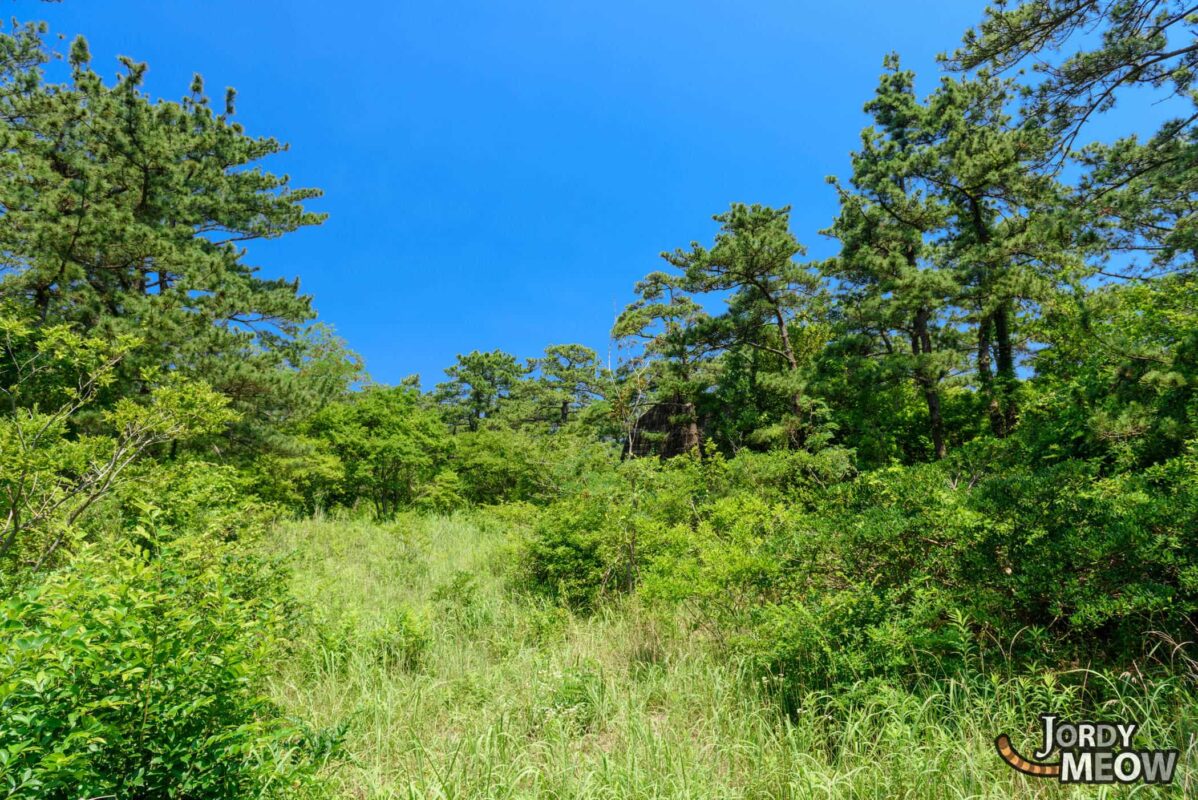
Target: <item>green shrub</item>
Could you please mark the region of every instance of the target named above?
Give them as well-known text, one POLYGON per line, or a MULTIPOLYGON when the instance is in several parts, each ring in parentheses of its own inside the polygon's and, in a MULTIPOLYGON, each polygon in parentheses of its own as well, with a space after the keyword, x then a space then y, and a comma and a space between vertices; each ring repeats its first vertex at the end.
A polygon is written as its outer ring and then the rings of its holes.
POLYGON ((590 607, 609 578, 609 570, 604 558, 604 544, 606 520, 605 504, 582 499, 559 502, 546 510, 522 542, 520 553, 520 573, 525 585, 532 590, 545 593, 568 605, 583 608, 590 607))
POLYGON ((263 694, 263 678, 281 647, 284 622, 281 579, 259 569, 245 550, 192 536, 165 544, 155 557, 128 544, 115 544, 109 554, 88 546, 63 570, 0 605, 0 629, 5 640, 0 656, 0 783, 11 797, 70 798, 110 796, 125 798, 175 797, 212 798, 293 796, 308 786, 328 741, 310 737, 302 726, 284 719, 263 694))
POLYGON ((291 511, 311 514, 327 510, 339 497, 345 485, 346 468, 328 440, 299 434, 293 434, 281 440, 281 448, 260 454, 247 464, 245 469, 250 481, 249 487, 254 494, 269 502, 291 511))
POLYGON ((535 721, 541 725, 560 725, 576 734, 590 730, 596 725, 604 688, 602 677, 595 668, 584 666, 576 666, 564 669, 552 675, 544 689, 545 694, 535 712, 539 718, 535 721))
POLYGON ((851 478, 855 472, 852 452, 841 448, 827 448, 814 453, 801 450, 784 450, 761 453, 745 452, 727 461, 728 482, 731 487, 752 491, 768 499, 808 503, 817 502, 825 489, 851 478))
POLYGON ((1020 666, 1084 663, 1120 668, 1152 647, 1160 633, 1182 642, 1198 609, 1198 567, 1191 534, 1198 529, 1198 462, 1191 453, 1139 472, 1104 477, 1099 463, 1075 461, 1036 467, 1008 463, 1001 448, 987 447, 985 460, 968 453, 945 464, 888 468, 863 474, 850 484, 829 489, 811 511, 767 502, 750 492, 717 500, 703 509, 688 548, 661 564, 645 587, 657 596, 695 600, 706 625, 749 655, 758 668, 794 690, 824 688, 877 677, 903 682, 919 674, 951 674, 962 666, 964 652, 975 652, 984 660, 1020 666))
POLYGON ((390 610, 381 623, 368 629, 357 638, 355 645, 363 653, 376 659, 385 666, 405 670, 413 670, 419 667, 431 641, 428 624, 425 619, 404 606, 390 610))
POLYGON ((443 469, 437 473, 431 481, 421 488, 416 499, 415 505, 418 510, 444 514, 466 506, 466 499, 462 496, 463 484, 456 472, 448 469, 443 469))
POLYGON ((665 461, 638 458, 591 476, 585 487, 545 507, 517 533, 518 575, 524 586, 575 610, 591 610, 607 596, 633 590, 670 605, 687 604, 698 624, 716 640, 740 650, 759 672, 795 693, 877 678, 903 683, 917 675, 953 675, 971 652, 982 661, 1026 668, 1083 663, 1122 670, 1159 641, 1160 634, 1184 642, 1198 613, 1198 561, 1192 538, 1198 527, 1198 453, 1192 445, 1182 455, 1134 472, 1117 472, 1107 460, 1037 460, 1018 437, 972 441, 939 463, 881 468, 856 474, 845 451, 741 453, 735 457, 686 455, 665 461))
POLYGON ((1159 630, 1184 639, 1198 610, 1198 554, 1194 547, 1194 532, 1198 530, 1198 460, 1193 452, 1141 471, 1105 477, 1093 463, 1069 462, 1038 470, 1012 470, 979 483, 972 504, 977 512, 993 520, 973 551, 962 554, 961 576, 984 587, 979 599, 997 604, 1005 601, 1010 626, 1045 626, 1068 640, 1070 654, 1087 659, 1106 659, 1112 654, 1134 657, 1143 647, 1148 631, 1159 630))
POLYGON ((262 534, 279 515, 279 507, 260 500, 250 491, 251 479, 233 467, 190 458, 148 463, 139 468, 131 480, 115 493, 104 509, 107 519, 131 532, 144 523, 148 508, 152 508, 153 525, 157 539, 168 539, 181 532, 206 536, 223 541, 253 538, 262 534))
POLYGON ((476 603, 478 599, 478 586, 474 574, 466 570, 456 570, 449 580, 436 586, 431 593, 431 599, 435 602, 462 608, 468 608, 476 603))

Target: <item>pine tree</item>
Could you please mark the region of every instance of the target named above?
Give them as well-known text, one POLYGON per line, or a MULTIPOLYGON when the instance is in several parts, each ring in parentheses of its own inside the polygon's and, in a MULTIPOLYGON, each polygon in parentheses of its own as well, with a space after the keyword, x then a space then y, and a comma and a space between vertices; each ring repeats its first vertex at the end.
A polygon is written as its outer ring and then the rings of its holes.
POLYGON ((928 432, 936 459, 948 452, 942 406, 942 384, 949 375, 961 368, 959 322, 953 308, 962 291, 956 275, 945 263, 943 249, 934 241, 943 234, 948 220, 948 205, 934 193, 927 193, 921 181, 921 169, 932 138, 927 128, 927 110, 915 98, 913 73, 901 70, 896 59, 891 58, 874 97, 866 107, 876 122, 862 133, 862 147, 852 155, 853 172, 847 186, 833 180, 840 198, 841 212, 827 232, 842 243, 841 253, 824 267, 838 283, 842 310, 851 329, 871 340, 869 351, 900 375, 909 376, 923 396, 928 416, 928 432))
POLYGON ((597 355, 595 351, 580 344, 560 344, 547 347, 542 358, 530 359, 529 369, 537 375, 535 381, 530 382, 537 411, 536 416, 539 421, 547 421, 556 427, 564 426, 584 408, 602 394, 602 379, 597 355))
POLYGON ((162 367, 202 377, 231 399, 247 420, 265 424, 287 406, 287 373, 303 361, 303 327, 313 316, 309 298, 299 293, 297 281, 262 278, 246 259, 245 242, 284 235, 323 219, 303 206, 320 192, 290 187, 288 178, 264 171, 261 161, 286 149, 274 139, 250 137, 231 117, 232 93, 222 114, 213 109, 198 75, 181 102, 153 101, 142 89, 146 66, 122 57, 122 74, 110 86, 92 69, 86 41, 78 38, 69 49, 70 81, 60 84, 48 82, 40 65, 48 56, 36 30, 27 28, 0 38, 0 204, 0 297, 32 308, 40 325, 70 324, 108 338, 136 332, 144 344, 121 365, 121 376, 109 392, 114 397, 140 392, 145 374, 162 367))
POLYGON ((1197 248, 1192 199, 1198 188, 1198 115, 1195 111, 1194 83, 1198 61, 1195 8, 1179 0, 1134 0, 1104 4, 1091 0, 1028 0, 1016 3, 1000 2, 987 9, 983 23, 966 34, 963 45, 946 61, 952 69, 1004 71, 1030 64, 1039 79, 1025 91, 1023 114, 1052 133, 1051 153, 1056 167, 1077 158, 1086 170, 1070 203, 1073 225, 1092 245, 1094 274, 1117 278, 1138 277, 1152 271, 1191 270, 1197 248), (1087 124, 1116 106, 1120 97, 1131 90, 1150 91, 1158 104, 1177 112, 1145 141, 1132 134, 1110 143, 1081 147, 1087 124), (1149 260, 1124 264, 1128 255, 1149 260))
MULTIPOLYGON (((702 443, 697 401, 704 387, 703 368, 717 348, 710 336, 711 317, 687 290, 685 279, 662 272, 653 272, 635 286, 640 299, 629 305, 618 318, 613 328, 612 335, 626 345, 639 345, 643 351, 637 356, 650 364, 657 409, 665 412, 671 428, 663 454, 696 450, 702 443)), ((635 447, 630 437, 625 449, 635 447)))
POLYGON ((484 421, 493 419, 499 413, 501 406, 511 395, 514 388, 528 371, 515 356, 499 350, 489 352, 472 351, 468 354, 458 356, 455 364, 444 371, 450 380, 437 385, 434 394, 446 410, 447 416, 454 427, 463 426, 472 431, 478 430, 484 421))
POLYGON ((815 402, 806 393, 803 370, 808 356, 794 339, 798 329, 822 319, 825 298, 819 274, 794 259, 806 251, 789 230, 789 208, 775 209, 759 205, 734 204, 729 211, 713 217, 721 226, 711 249, 692 241, 691 248, 663 254, 663 258, 682 272, 686 286, 692 291, 704 293, 729 293, 727 314, 709 329, 720 346, 743 345, 779 358, 782 369, 778 389, 789 397, 790 412, 783 422, 788 441, 802 447, 815 428, 813 417, 815 402))
POLYGON ((931 137, 921 169, 926 187, 945 204, 949 217, 941 245, 964 290, 962 298, 972 315, 976 339, 976 374, 988 408, 992 430, 1000 437, 1010 434, 1018 418, 1018 370, 1021 316, 1071 259, 1069 237, 1057 228, 1053 213, 1059 189, 1050 176, 1035 168, 1044 162, 1052 140, 1042 127, 1014 122, 1010 112, 1014 83, 983 75, 967 80, 944 79, 928 101, 925 126, 931 137))

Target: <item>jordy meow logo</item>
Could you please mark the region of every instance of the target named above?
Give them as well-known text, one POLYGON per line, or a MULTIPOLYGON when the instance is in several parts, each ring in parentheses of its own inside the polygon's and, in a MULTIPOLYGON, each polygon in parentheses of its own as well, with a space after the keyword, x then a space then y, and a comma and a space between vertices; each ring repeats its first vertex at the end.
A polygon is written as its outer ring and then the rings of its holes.
POLYGON ((1056 715, 1042 715, 1043 748, 1033 754, 1033 760, 1024 759, 1012 746, 1007 734, 998 735, 995 742, 999 755, 1013 768, 1028 775, 1057 779, 1062 783, 1103 784, 1124 783, 1169 784, 1172 780, 1179 753, 1177 749, 1159 750, 1133 750, 1134 736, 1140 725, 1134 723, 1061 722, 1056 715), (1058 750, 1060 760, 1050 763, 1042 763, 1058 750))

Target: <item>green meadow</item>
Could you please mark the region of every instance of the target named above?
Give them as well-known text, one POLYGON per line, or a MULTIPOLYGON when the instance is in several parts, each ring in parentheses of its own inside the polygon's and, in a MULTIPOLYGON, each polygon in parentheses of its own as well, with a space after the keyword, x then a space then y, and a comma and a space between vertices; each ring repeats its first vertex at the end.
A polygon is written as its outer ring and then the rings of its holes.
MULTIPOLYGON (((299 652, 271 682, 271 692, 288 711, 327 726, 344 726, 344 758, 331 773, 332 796, 350 798, 925 798, 1055 798, 1165 796, 1160 790, 1064 787, 1011 772, 995 755, 994 738, 1001 731, 1032 748, 1035 714, 1067 704, 1052 677, 973 677, 950 681, 916 681, 913 689, 860 685, 838 693, 813 693, 795 713, 787 715, 749 663, 727 652, 692 620, 627 599, 580 617, 512 588, 502 568, 511 546, 510 531, 493 520, 457 515, 449 517, 408 516, 388 524, 325 519, 288 524, 277 543, 295 558, 295 594, 319 611, 319 619, 299 641, 299 652)), ((1198 788, 1198 703, 1189 685, 1123 683, 1101 711, 1108 719, 1151 719, 1147 742, 1186 742, 1171 796, 1188 797, 1198 788)))

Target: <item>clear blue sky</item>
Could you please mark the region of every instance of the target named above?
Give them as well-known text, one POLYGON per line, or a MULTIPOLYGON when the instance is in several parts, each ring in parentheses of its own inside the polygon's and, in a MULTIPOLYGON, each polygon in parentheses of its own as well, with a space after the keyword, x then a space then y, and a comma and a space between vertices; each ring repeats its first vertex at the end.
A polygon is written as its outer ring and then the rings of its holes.
POLYGON ((614 309, 632 300, 632 283, 659 265, 658 252, 712 236, 711 216, 736 201, 792 205, 794 230, 816 256, 834 249, 815 233, 830 221, 836 204, 825 175, 845 174, 885 52, 895 50, 921 74, 921 93, 935 85, 935 54, 955 46, 964 30, 981 17, 981 0, 838 0, 604 0, 453 0, 338 3, 284 0, 67 0, 63 4, 12 3, 11 14, 48 19, 56 33, 87 35, 97 70, 114 75, 118 53, 149 62, 148 89, 157 96, 180 97, 198 70, 215 97, 229 84, 239 89, 238 117, 251 133, 275 135, 292 147, 270 167, 327 193, 313 208, 331 214, 325 225, 252 247, 249 258, 271 276, 299 277, 321 314, 363 356, 374 379, 391 383, 417 371, 429 388, 458 352, 499 347, 527 358, 551 343, 582 342, 605 354, 614 309))

